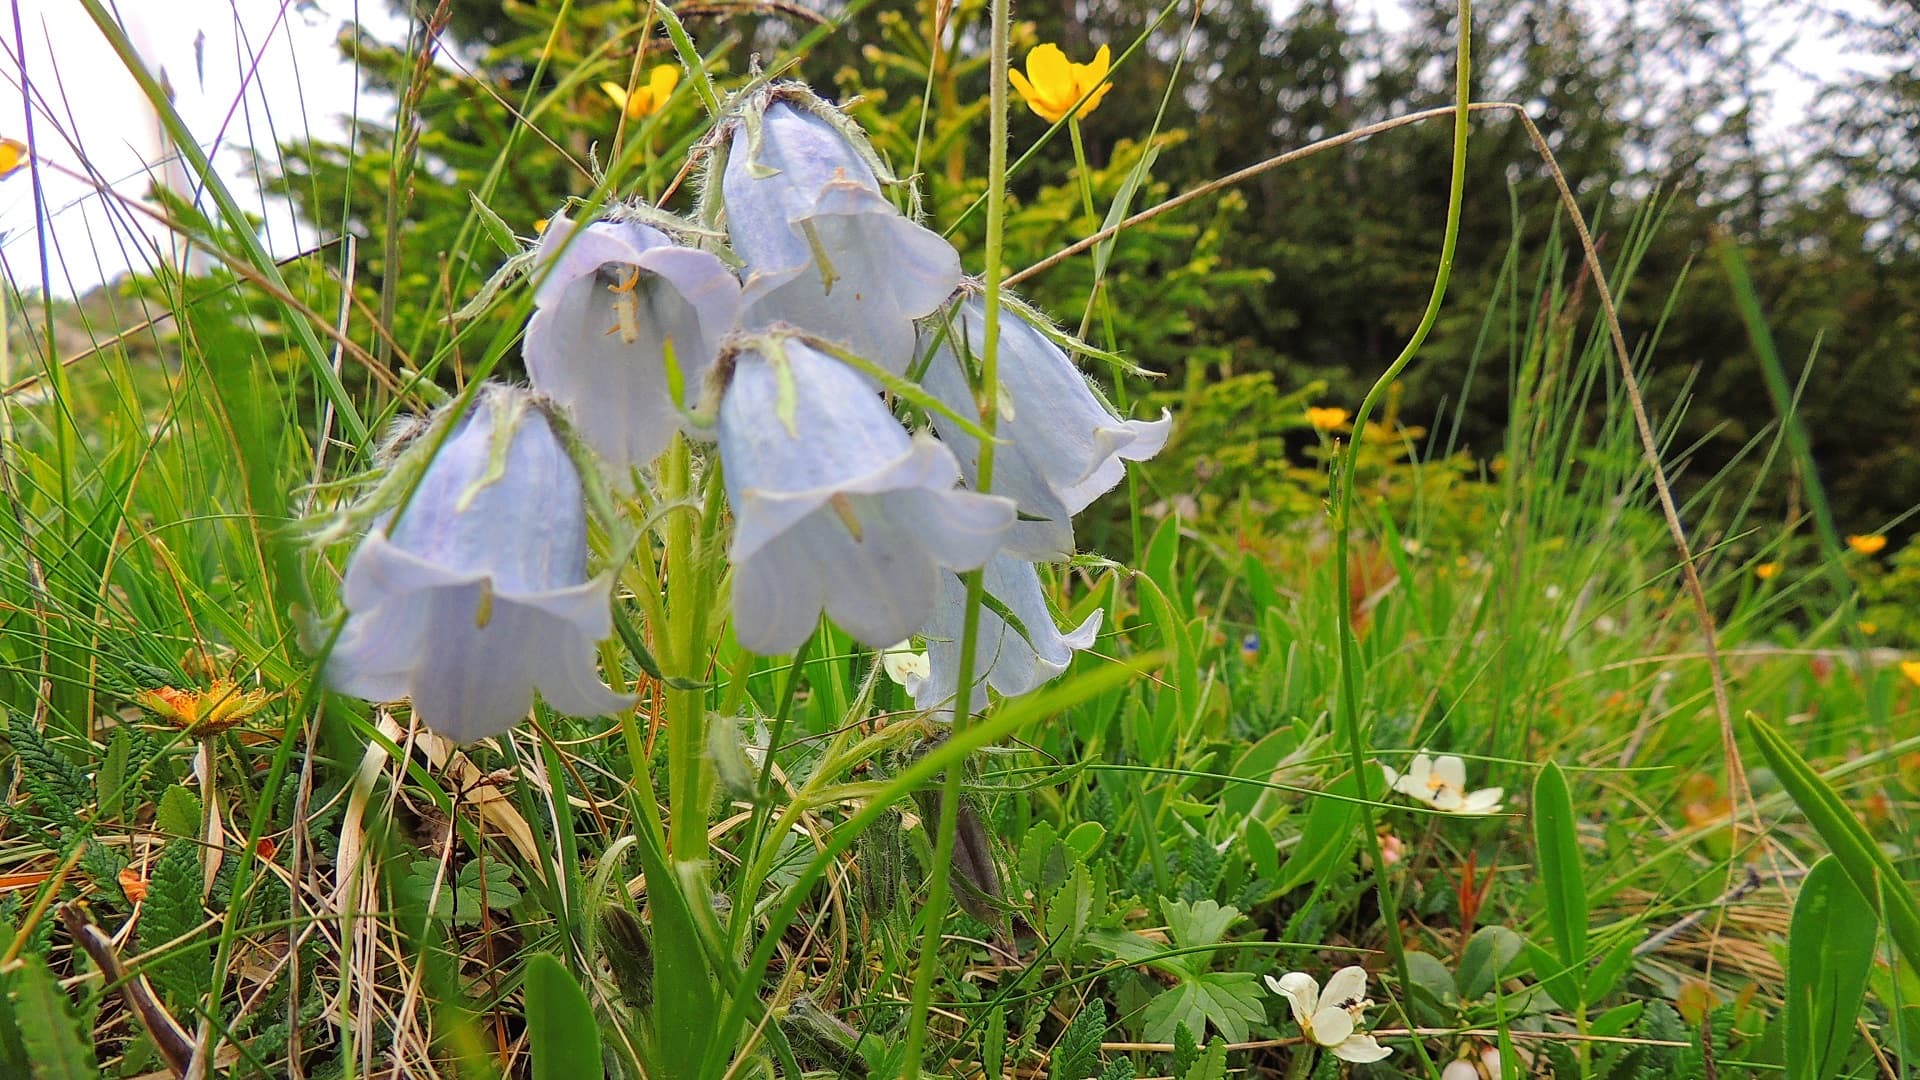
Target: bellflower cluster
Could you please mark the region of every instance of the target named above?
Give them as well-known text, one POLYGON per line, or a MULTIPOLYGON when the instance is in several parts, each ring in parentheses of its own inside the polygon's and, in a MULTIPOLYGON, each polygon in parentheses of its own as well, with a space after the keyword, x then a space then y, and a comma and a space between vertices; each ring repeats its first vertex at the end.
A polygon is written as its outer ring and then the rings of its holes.
POLYGON ((677 434, 713 440, 730 509, 731 627, 742 648, 764 654, 798 649, 826 616, 853 639, 887 655, 925 656, 905 678, 916 707, 938 718, 953 714, 967 591, 960 574, 984 573, 970 701, 1028 693, 1061 673, 1100 630, 1099 610, 1063 633, 1050 610, 1038 563, 1066 561, 1074 552, 1073 518, 1167 442, 1170 419, 1127 420, 1105 402, 1068 355, 1075 344, 1039 313, 1007 297, 1000 315, 995 474, 981 492, 979 427, 934 410, 929 430, 903 425, 897 401, 937 402, 954 415, 975 418, 986 318, 981 286, 963 280, 959 253, 890 199, 902 186, 850 119, 796 83, 744 91, 711 132, 697 227, 641 204, 620 204, 594 218, 559 214, 517 264, 535 283, 523 354, 532 389, 485 386, 461 415, 440 414, 350 517, 366 529, 341 583, 346 618, 326 668, 333 689, 378 701, 410 696, 422 722, 462 741, 500 732, 526 715, 536 689, 556 711, 590 717, 627 707, 593 671, 594 644, 611 634, 611 569, 587 576, 586 490, 601 490, 595 460, 607 467, 617 492, 632 492, 677 434))

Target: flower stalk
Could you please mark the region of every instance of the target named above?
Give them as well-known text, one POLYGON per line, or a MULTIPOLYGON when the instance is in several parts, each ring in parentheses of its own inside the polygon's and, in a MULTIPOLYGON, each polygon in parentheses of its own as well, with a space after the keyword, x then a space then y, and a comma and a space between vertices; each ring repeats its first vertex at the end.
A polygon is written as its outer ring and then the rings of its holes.
MULTIPOLYGON (((991 493, 995 444, 992 438, 998 419, 997 399, 1007 164, 1010 0, 990 0, 989 120, 990 124, 987 206, 983 259, 985 340, 981 352, 980 420, 989 437, 981 442, 976 477, 976 491, 991 493)), ((902 1080, 919 1080, 932 988, 951 882, 947 873, 935 871, 930 882, 919 961, 914 978, 903 1065, 902 1080)), ((963 574, 966 592, 952 726, 956 739, 968 726, 974 705, 972 692, 984 583, 984 570, 976 569, 963 574)), ((944 775, 933 866, 940 869, 951 865, 958 827, 957 810, 962 793, 961 768, 955 763, 944 775)))

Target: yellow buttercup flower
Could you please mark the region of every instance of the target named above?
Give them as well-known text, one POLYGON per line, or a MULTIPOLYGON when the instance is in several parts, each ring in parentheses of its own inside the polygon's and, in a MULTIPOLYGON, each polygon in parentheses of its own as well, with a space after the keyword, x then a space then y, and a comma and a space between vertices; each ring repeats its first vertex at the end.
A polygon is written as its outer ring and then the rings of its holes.
POLYGON ((658 112, 666 103, 680 80, 680 68, 670 63, 656 66, 648 74, 646 84, 635 88, 630 95, 622 85, 612 82, 604 82, 600 84, 603 91, 616 105, 624 110, 628 119, 639 120, 658 112))
POLYGON ((206 690, 182 690, 169 686, 140 692, 134 696, 137 703, 162 719, 182 729, 195 738, 206 738, 236 726, 266 706, 273 696, 262 687, 242 692, 231 678, 214 679, 206 690))
POLYGON ((1755 566, 1754 571, 1756 577, 1763 581, 1771 580, 1778 575, 1782 568, 1782 563, 1775 561, 1762 563, 1755 566))
POLYGON ((1085 101, 1075 113, 1076 118, 1083 119, 1092 112, 1111 88, 1107 78, 1110 65, 1110 48, 1102 45, 1090 64, 1071 63, 1057 45, 1049 43, 1035 47, 1027 54, 1025 75, 1014 69, 1008 73, 1015 89, 1033 112, 1050 123, 1057 123, 1085 96, 1085 101))
POLYGON ((30 155, 27 146, 16 139, 0 139, 0 179, 4 179, 29 163, 30 155))
POLYGON ((1870 534, 1866 535, 1849 535, 1846 539, 1847 544, 1854 552, 1866 556, 1871 556, 1880 552, 1887 546, 1888 540, 1886 536, 1879 534, 1870 534))
POLYGON ((1902 673, 1908 680, 1917 686, 1920 686, 1920 661, 1909 660, 1900 662, 1899 666, 1902 673))
POLYGON ((1864 635, 1871 636, 1878 633, 1879 628, 1876 622, 1869 620, 1860 620, 1857 625, 1858 630, 1864 635))
POLYGON ((1337 429, 1347 422, 1350 415, 1347 409, 1336 407, 1323 407, 1309 406, 1306 411, 1307 419, 1310 425, 1317 430, 1325 431, 1337 429))

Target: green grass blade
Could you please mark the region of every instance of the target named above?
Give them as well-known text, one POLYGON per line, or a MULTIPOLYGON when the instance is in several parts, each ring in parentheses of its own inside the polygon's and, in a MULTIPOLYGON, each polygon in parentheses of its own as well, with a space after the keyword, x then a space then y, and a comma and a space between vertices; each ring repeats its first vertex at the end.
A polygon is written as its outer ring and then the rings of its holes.
POLYGON ((1863 1002, 1877 937, 1877 921, 1873 909, 1847 876, 1840 861, 1830 854, 1814 864, 1794 905, 1789 932, 1786 995, 1786 1061, 1789 1080, 1825 1080, 1838 1074, 1854 1041, 1855 1022, 1863 1002))
POLYGON ((1866 901, 1879 909, 1897 948, 1909 964, 1920 968, 1920 903, 1916 903, 1912 887, 1900 877, 1893 865, 1837 793, 1786 740, 1778 731, 1750 711, 1747 715, 1748 727, 1783 787, 1831 851, 1866 901))

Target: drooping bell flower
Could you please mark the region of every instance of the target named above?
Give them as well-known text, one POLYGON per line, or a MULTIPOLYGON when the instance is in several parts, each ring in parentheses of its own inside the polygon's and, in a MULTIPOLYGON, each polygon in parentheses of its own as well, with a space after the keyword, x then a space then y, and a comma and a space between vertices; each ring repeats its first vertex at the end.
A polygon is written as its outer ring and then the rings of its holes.
POLYGON ((554 710, 579 717, 615 712, 632 702, 601 684, 594 667, 594 644, 611 634, 610 575, 586 576, 587 530, 581 477, 555 430, 546 404, 524 389, 497 385, 483 388, 463 417, 444 417, 402 454, 394 473, 421 470, 414 494, 404 506, 384 514, 350 558, 341 590, 348 618, 326 663, 326 682, 336 691, 377 702, 411 698, 415 715, 432 730, 462 743, 498 734, 525 719, 536 688, 554 710), (444 423, 452 426, 435 454, 433 445, 444 423))
MULTIPOLYGON (((990 491, 1015 499, 1021 518, 1007 536, 1006 551, 1035 560, 1061 559, 1073 551, 1072 517, 1122 480, 1126 461, 1148 460, 1164 446, 1172 427, 1169 413, 1154 421, 1120 419, 1094 392, 1064 350, 1030 321, 1041 317, 1014 304, 1005 304, 1000 315, 1001 339, 997 360, 999 414, 994 435, 1010 444, 997 447, 990 491)), ((973 387, 985 342, 985 300, 971 293, 922 326, 923 349, 938 343, 921 381, 925 388, 963 416, 978 415, 973 387)), ((970 484, 977 480, 979 443, 949 419, 936 413, 932 421, 942 440, 955 449, 970 484)))
MULTIPOLYGON (((1062 673, 1071 661, 1073 653, 1092 647, 1105 614, 1098 608, 1075 629, 1062 634, 1046 602, 1034 563, 1004 554, 989 561, 983 571, 983 591, 994 602, 982 604, 979 614, 969 712, 984 708, 987 686, 1006 697, 1029 693, 1062 673), (1012 614, 1019 627, 1009 624, 999 610, 1012 614)), ((942 574, 941 601, 922 632, 927 647, 929 674, 912 691, 916 707, 950 718, 956 704, 966 587, 954 574, 942 574)))
POLYGON ((901 214, 881 191, 885 168, 853 123, 803 89, 787 85, 756 95, 732 121, 730 150, 719 182, 731 248, 746 265, 745 324, 750 331, 784 323, 840 345, 897 375, 913 360, 914 321, 934 311, 960 282, 959 256, 943 238, 901 214))
POLYGON ((950 450, 927 434, 909 435, 860 374, 795 338, 767 337, 741 349, 719 410, 718 439, 727 490, 736 521, 731 551, 735 635, 744 647, 760 654, 790 651, 806 640, 823 611, 852 637, 874 648, 886 648, 918 631, 935 608, 941 572, 977 568, 994 554, 1015 513, 1012 501, 959 489, 960 469, 950 450))
POLYGON ((581 225, 555 214, 544 232, 532 276, 538 284, 523 351, 534 387, 567 409, 580 436, 614 467, 615 481, 624 488, 632 467, 646 466, 665 448, 674 431, 687 429, 669 391, 664 355, 670 348, 684 379, 682 405, 691 405, 724 337, 735 325, 740 309, 740 284, 713 253, 679 245, 660 229, 633 221, 600 221, 581 225))

